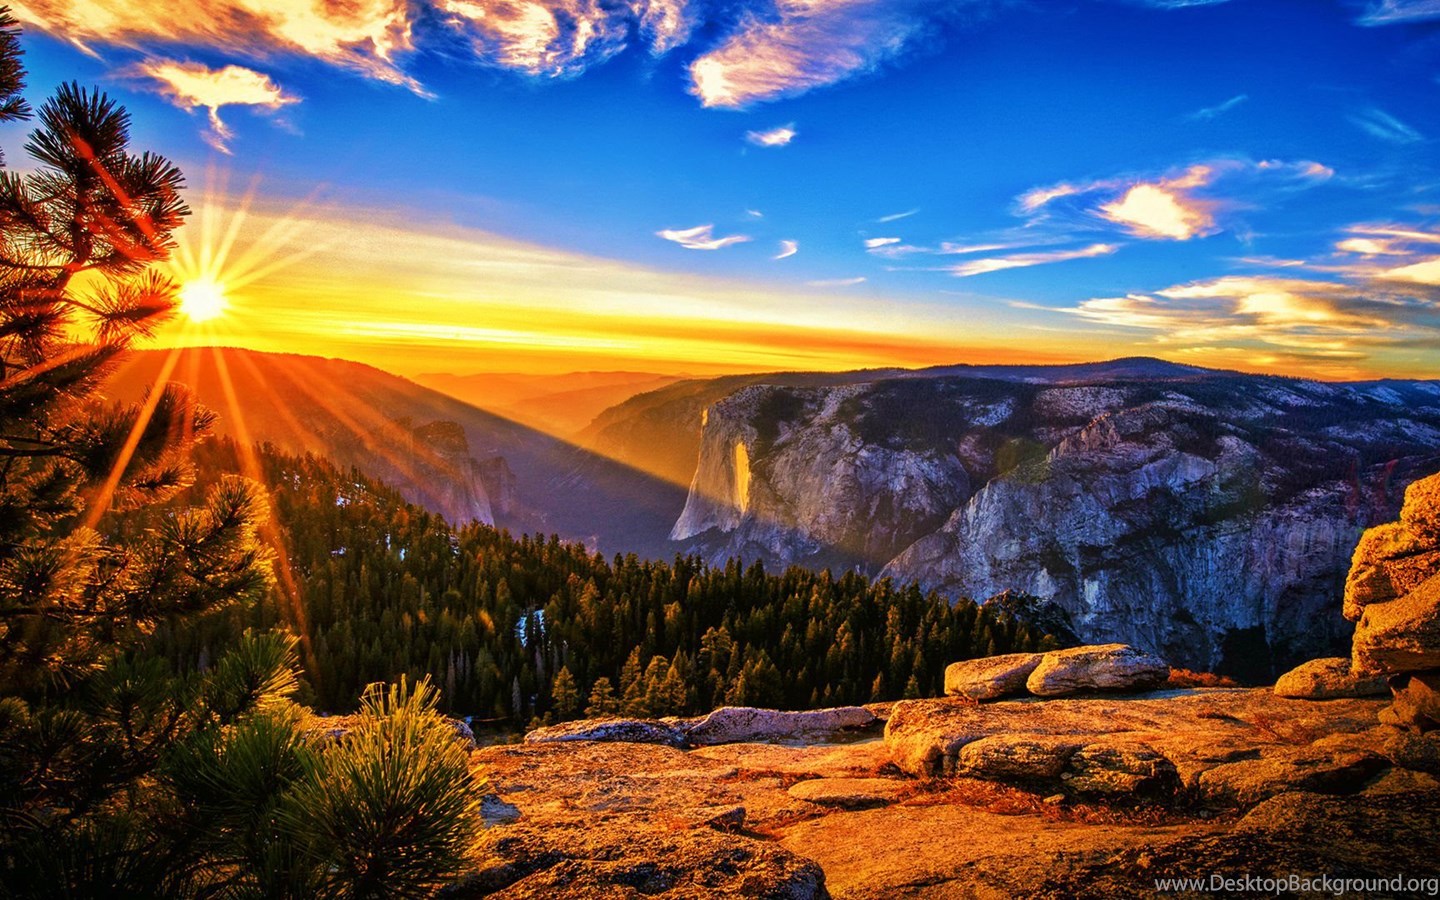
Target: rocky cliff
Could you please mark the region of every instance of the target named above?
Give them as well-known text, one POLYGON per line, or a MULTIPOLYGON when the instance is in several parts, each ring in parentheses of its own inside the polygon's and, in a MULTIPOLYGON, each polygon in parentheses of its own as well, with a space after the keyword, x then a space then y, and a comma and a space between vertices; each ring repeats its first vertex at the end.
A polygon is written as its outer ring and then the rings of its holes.
POLYGON ((1151 371, 1083 372, 1080 377, 1027 369, 1022 378, 964 372, 821 386, 749 385, 708 406, 703 415, 699 456, 687 503, 670 536, 717 562, 736 554, 774 564, 849 565, 978 599, 1012 588, 1057 602, 1069 613, 1082 640, 1136 644, 1182 664, 1262 680, 1292 663, 1342 647, 1350 631, 1335 605, 1356 540, 1365 527, 1394 517, 1405 484, 1440 468, 1440 385, 1428 381, 1336 385, 1157 365, 1151 371))

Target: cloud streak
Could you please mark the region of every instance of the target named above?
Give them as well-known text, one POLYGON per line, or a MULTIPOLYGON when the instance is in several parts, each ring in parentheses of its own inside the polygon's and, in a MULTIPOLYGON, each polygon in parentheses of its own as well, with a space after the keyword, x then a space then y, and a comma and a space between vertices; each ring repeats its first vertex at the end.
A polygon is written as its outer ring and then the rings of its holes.
POLYGON ((1368 26, 1379 26, 1436 19, 1440 19, 1440 0, 1380 0, 1369 5, 1363 15, 1357 20, 1360 24, 1368 26))
POLYGON ((997 257, 989 257, 972 260, 950 267, 949 271, 957 277, 968 277, 1016 268, 1022 268, 1096 257, 1112 254, 1119 249, 1119 245, 1098 243, 1076 249, 1016 254, 997 257))
POLYGON ((780 260, 788 258, 795 255, 798 251, 798 242, 794 240, 780 240, 780 249, 778 253, 771 258, 774 260, 780 260))
POLYGON ((137 64, 129 70, 128 75, 150 81, 159 92, 179 108, 191 110, 202 108, 207 109, 210 127, 203 137, 217 150, 229 154, 228 142, 234 134, 219 116, 221 107, 239 105, 274 111, 298 102, 298 98, 286 93, 267 75, 241 66, 231 65, 216 70, 199 63, 160 59, 149 59, 137 64))
POLYGON ((1214 119, 1230 111, 1243 103, 1247 102, 1249 98, 1247 94, 1239 94, 1224 101, 1214 106, 1202 108, 1189 114, 1185 118, 1190 121, 1206 121, 1214 119))
POLYGON ((1350 117, 1351 123, 1373 137, 1385 142, 1400 145, 1415 143, 1424 139, 1420 132, 1381 109, 1372 107, 1350 117))
POLYGON ((749 236, 738 234, 715 238, 713 224, 706 224, 686 229, 665 229, 655 232, 658 237, 678 244, 686 249, 712 251, 752 240, 749 236))

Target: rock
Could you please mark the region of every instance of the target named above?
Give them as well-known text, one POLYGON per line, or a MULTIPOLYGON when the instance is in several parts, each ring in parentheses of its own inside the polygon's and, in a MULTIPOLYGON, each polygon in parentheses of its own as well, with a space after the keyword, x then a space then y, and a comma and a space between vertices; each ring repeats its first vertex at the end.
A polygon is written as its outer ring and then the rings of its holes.
POLYGON ((1432 547, 1440 547, 1440 473, 1411 483, 1406 490, 1400 518, 1402 524, 1414 534, 1419 541, 1432 547))
POLYGON ((1388 766, 1388 761, 1374 754, 1365 752, 1347 752, 1333 753, 1304 747, 1284 749, 1276 748, 1257 759, 1222 764, 1199 774, 1198 783, 1201 794, 1208 802, 1246 807, 1286 792, 1305 791, 1326 794, 1351 794, 1360 791, 1369 779, 1388 766))
POLYGON ((1407 732, 1402 732, 1391 737, 1384 743, 1382 753, 1396 765, 1394 766, 1440 776, 1440 733, 1434 732, 1423 735, 1407 732))
POLYGON ((1390 522, 1369 529, 1363 533, 1352 556, 1351 567, 1346 579, 1343 610, 1345 617, 1352 621, 1358 621, 1365 607, 1374 603, 1387 602, 1405 594, 1392 582, 1389 564, 1396 560, 1405 558, 1424 549, 1412 533, 1399 522, 1390 522))
POLYGON ((1163 660, 1124 644, 1106 644, 1080 647, 1045 653, 1040 663, 1028 677, 1026 684, 1029 691, 1037 696, 1048 697, 1091 691, 1119 691, 1138 692, 1152 689, 1164 684, 1169 675, 1169 667, 1163 660))
POLYGON ((743 827, 746 816, 745 806, 734 805, 717 808, 705 808, 693 811, 692 816, 697 827, 706 827, 725 832, 737 832, 743 827))
POLYGON ((945 671, 945 694, 953 696, 961 696, 976 700, 987 700, 1024 692, 1027 678, 1040 663, 1043 655, 1038 653, 1016 653, 962 661, 950 664, 945 671))
POLYGON ((595 719, 563 723, 534 730, 526 734, 524 739, 525 743, 544 743, 578 741, 620 742, 664 745, 681 749, 687 745, 685 735, 677 729, 655 721, 628 719, 595 719))
POLYGON ((1383 676, 1359 676, 1351 673, 1351 660, 1347 657, 1317 659, 1304 663, 1282 676, 1275 684, 1274 691, 1277 696, 1289 698, 1319 700, 1350 697, 1381 696, 1388 694, 1389 688, 1383 676))
POLYGON ((1072 737, 1017 734, 1000 734, 980 739, 959 748, 953 773, 995 780, 1008 780, 1031 782, 1056 779, 1065 768, 1071 757, 1081 746, 1081 742, 1072 737))
POLYGON ((1173 793, 1179 783, 1176 767, 1171 761, 1146 744, 1122 738, 1104 739, 1084 746, 1070 757, 1062 778, 1067 789, 1078 795, 1126 799, 1164 797, 1173 793))
POLYGON ((1355 631, 1352 648, 1352 668, 1359 674, 1383 674, 1440 669, 1440 573, 1431 577, 1410 593, 1398 599, 1366 606, 1355 631))
POLYGON ((1369 783, 1361 793, 1367 796, 1411 795, 1424 792, 1440 792, 1440 780, 1431 774, 1403 769, 1389 769, 1369 783))
POLYGON ((838 732, 863 730, 877 726, 880 721, 871 711, 862 707, 846 707, 796 712, 744 707, 720 707, 687 727, 684 735, 692 745, 701 746, 730 743, 795 739, 805 737, 813 738, 838 732))
MULTIPOLYGON (((1374 727, 1376 714, 1387 705, 1380 699, 1336 699, 1323 704, 1277 697, 1270 689, 1195 689, 1166 691, 1138 697, 1106 695, 1046 700, 1002 700, 982 705, 948 698, 897 702, 885 729, 885 741, 896 767, 919 778, 976 771, 1019 772, 1022 778, 1055 771, 1053 761, 1067 746, 1111 748, 1144 745, 1169 762, 1182 785, 1193 788, 1203 773, 1223 765, 1255 760, 1266 754, 1289 756, 1298 748, 1342 733, 1362 733, 1374 727)), ((1093 768, 1097 773, 1109 764, 1116 771, 1168 780, 1164 764, 1151 768, 1148 754, 1105 756, 1097 748, 1093 768)), ((1366 744, 1317 748, 1316 756, 1379 755, 1383 737, 1366 744)))
POLYGON ((443 896, 451 898, 485 897, 502 891, 506 900, 549 900, 561 897, 628 897, 645 896, 739 898, 769 897, 778 900, 822 900, 829 897, 823 872, 818 864, 770 843, 708 828, 674 831, 642 829, 628 823, 611 823, 597 829, 589 823, 553 822, 543 826, 519 824, 488 830, 481 840, 479 870, 448 889, 443 896))
POLYGON ((480 815, 486 827, 512 822, 520 818, 521 814, 519 808, 501 799, 497 794, 490 793, 481 798, 480 815))
POLYGON ((796 799, 820 805, 851 809, 863 809, 886 805, 900 799, 912 790, 911 784, 903 780, 880 778, 821 778, 802 781, 790 787, 787 793, 796 799))
POLYGON ((1440 671, 1397 676, 1391 679, 1394 701, 1392 708, 1402 725, 1421 732, 1428 732, 1440 727, 1440 671))

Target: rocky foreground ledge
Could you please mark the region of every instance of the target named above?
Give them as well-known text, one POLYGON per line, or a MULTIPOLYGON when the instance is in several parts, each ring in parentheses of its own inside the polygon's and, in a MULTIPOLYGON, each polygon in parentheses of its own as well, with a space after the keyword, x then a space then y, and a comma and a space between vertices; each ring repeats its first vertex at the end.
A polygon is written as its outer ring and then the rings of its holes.
POLYGON ((1294 700, 1263 690, 1200 689, 992 702, 950 698, 805 713, 731 709, 690 720, 587 722, 534 732, 524 744, 481 748, 472 757, 495 789, 484 805, 489 822, 479 870, 447 893, 455 897, 646 897, 903 898, 1151 896, 1158 878, 1254 875, 1417 876, 1440 872, 1440 738, 1376 723, 1385 699, 1294 700))

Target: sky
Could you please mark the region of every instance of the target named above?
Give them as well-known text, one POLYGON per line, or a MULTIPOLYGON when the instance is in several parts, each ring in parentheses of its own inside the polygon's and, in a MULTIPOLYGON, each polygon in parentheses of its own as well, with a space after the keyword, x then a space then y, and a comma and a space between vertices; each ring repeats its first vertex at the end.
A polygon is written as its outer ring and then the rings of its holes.
MULTIPOLYGON (((69 79, 98 86, 131 110, 134 147, 166 154, 186 171, 193 218, 180 232, 172 272, 202 296, 222 295, 223 313, 203 322, 183 317, 159 335, 161 344, 214 343, 351 358, 407 375, 430 372, 627 370, 695 373, 1007 362, 1062 362, 1144 355, 1209 366, 1325 379, 1440 376, 1440 0, 346 0, 9 0, 23 27, 32 102, 69 79)), ((23 124, 0 128, 8 163, 23 171, 23 124)))

